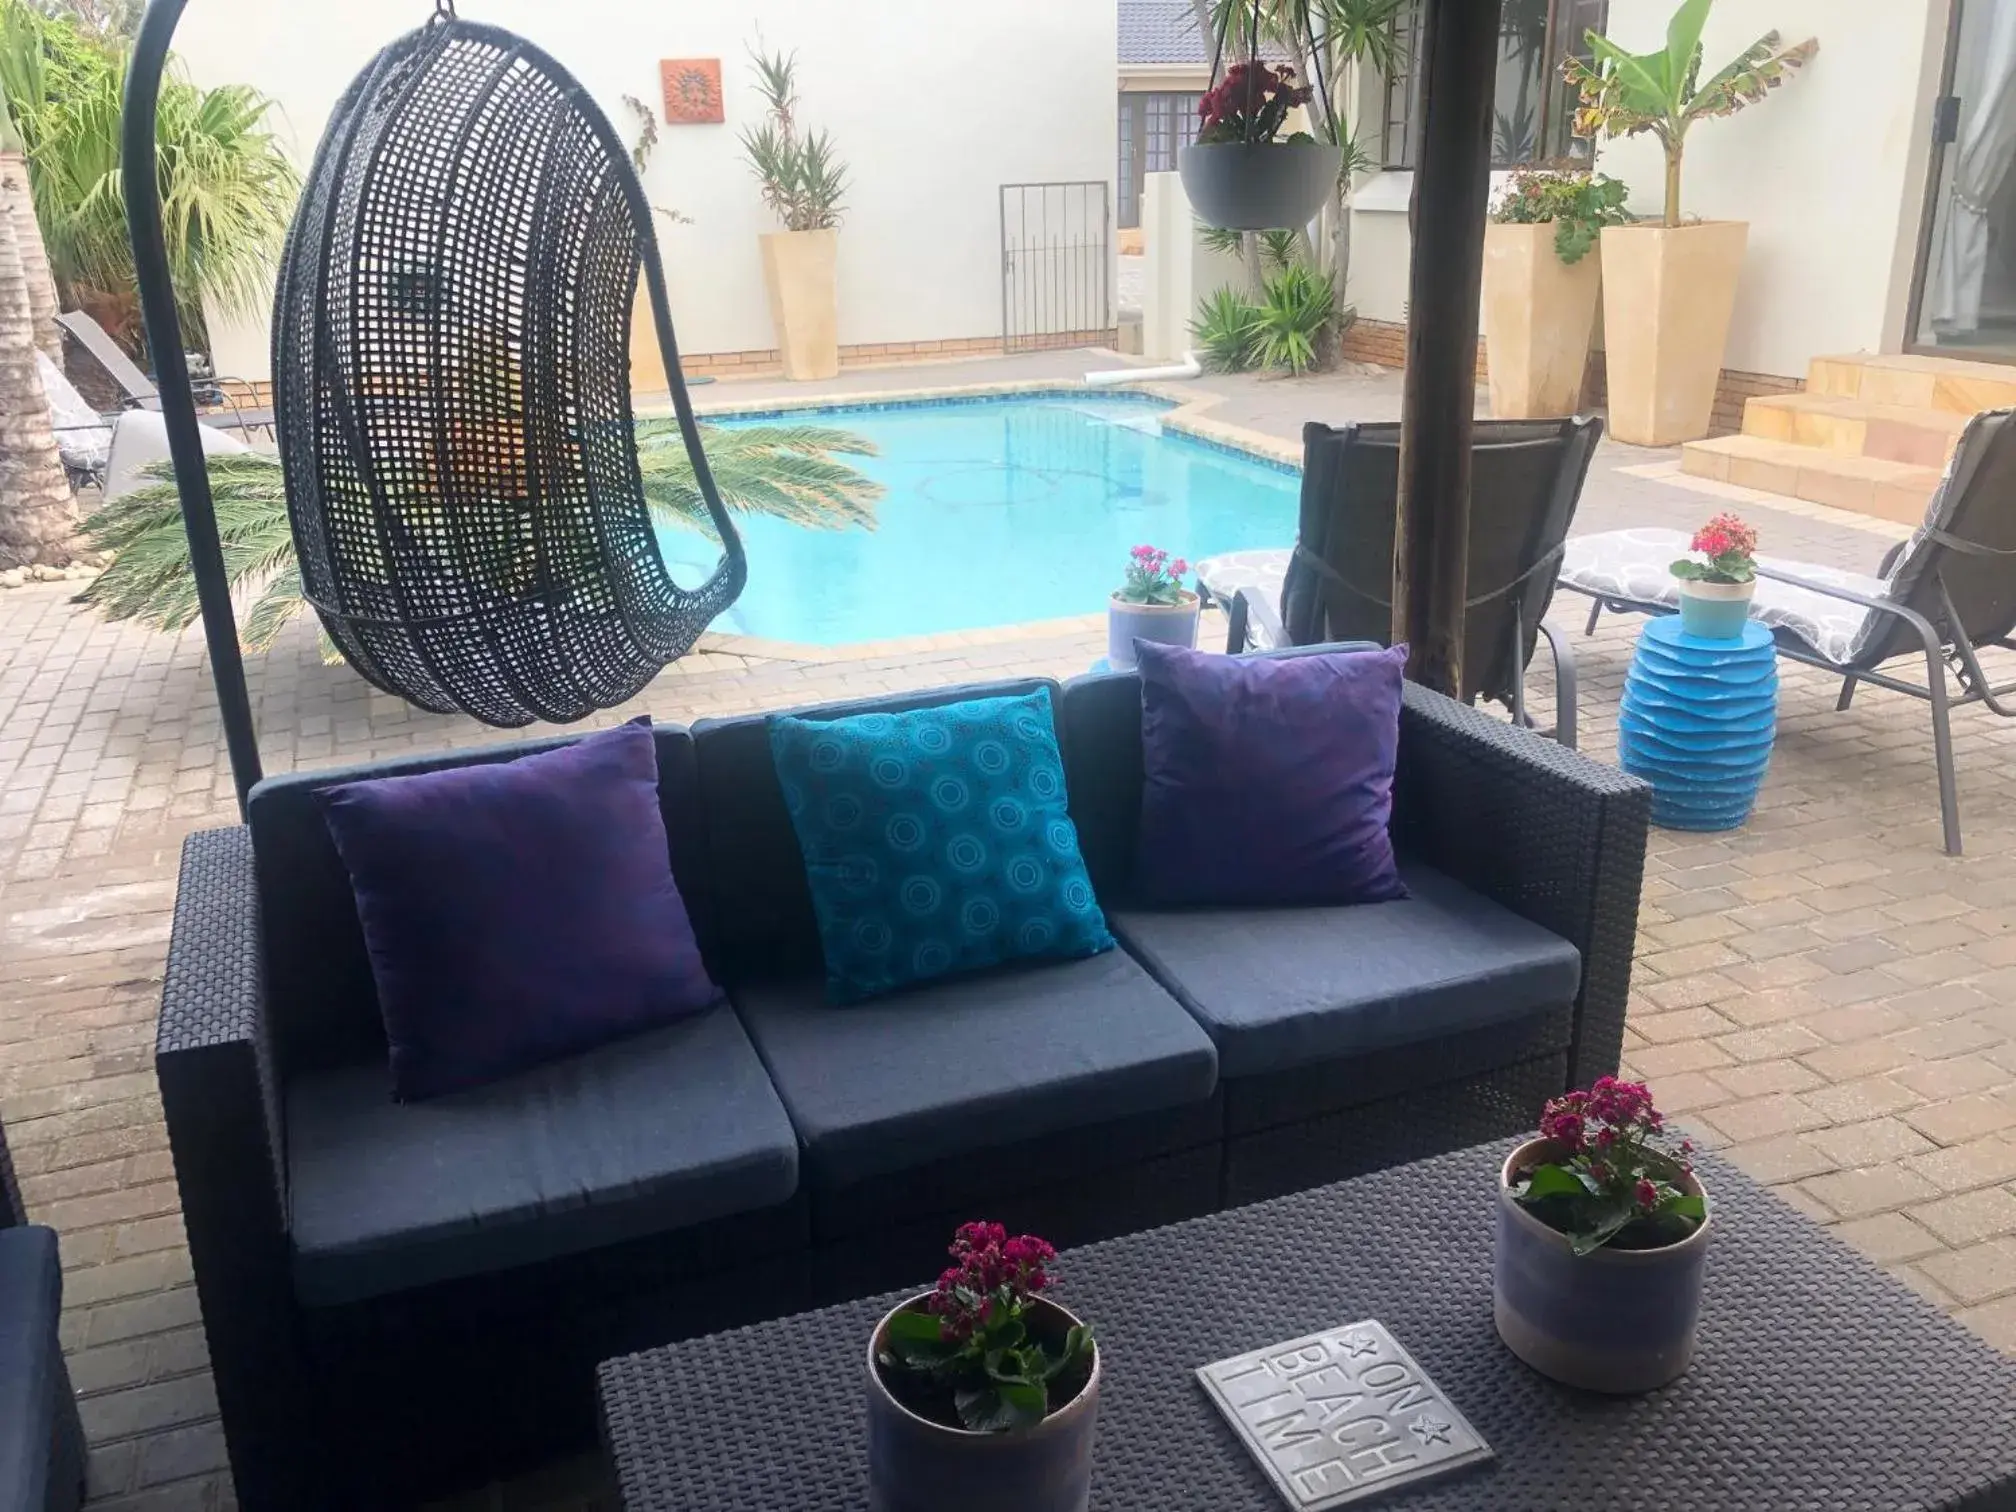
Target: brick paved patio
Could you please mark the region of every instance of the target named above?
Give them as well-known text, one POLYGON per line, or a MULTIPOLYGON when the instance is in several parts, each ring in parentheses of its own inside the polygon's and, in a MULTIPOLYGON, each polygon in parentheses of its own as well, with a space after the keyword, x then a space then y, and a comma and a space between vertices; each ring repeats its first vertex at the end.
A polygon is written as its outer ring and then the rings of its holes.
MULTIPOLYGON (((1976 708, 1955 716, 1967 857, 1941 854, 1931 754, 1922 705, 1869 689, 1838 715, 1831 681, 1785 663, 1778 755, 1751 825, 1721 838, 1654 832, 1626 1057, 1711 1143, 2003 1348, 2016 1352, 2016 906, 2016 731, 1976 708)), ((0 1105, 34 1216, 61 1229, 68 1276, 66 1338, 91 1440, 93 1507, 165 1512, 231 1503, 149 1055, 178 845, 189 829, 233 820, 232 795, 199 640, 102 624, 51 583, 0 593, 0 1105)), ((624 710, 675 720, 1015 672, 1077 673, 1103 649, 1101 621, 1091 618, 803 659, 782 648, 710 640, 624 710)), ((300 626, 249 670, 268 769, 314 766, 508 737, 412 710, 317 660, 312 634, 300 626)), ((1396 414, 1397 384, 1387 376, 1294 381, 1207 380, 1211 418, 1292 442, 1303 419, 1396 414)), ((1669 455, 1605 446, 1591 479, 1580 527, 1693 522, 1730 494, 1668 477, 1669 455)), ((1875 522, 1743 496, 1771 550, 1868 570, 1897 531, 1875 522)), ((1599 757, 1614 752, 1615 709, 1637 624, 1609 619, 1580 647, 1584 745, 1599 757)), ((836 392, 1074 374, 1111 359, 1083 353, 844 378, 836 392)), ((471 1500, 472 1507, 580 1506, 593 1469, 573 1466, 471 1500)), ((779 386, 717 386, 711 399, 770 397, 779 386)), ((1579 600, 1555 610, 1574 624, 1579 600)))

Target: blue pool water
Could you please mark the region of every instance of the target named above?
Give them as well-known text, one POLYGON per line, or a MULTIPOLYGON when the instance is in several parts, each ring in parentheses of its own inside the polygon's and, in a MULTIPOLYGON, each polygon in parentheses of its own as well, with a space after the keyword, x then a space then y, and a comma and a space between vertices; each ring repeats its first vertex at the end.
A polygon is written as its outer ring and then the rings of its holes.
MULTIPOLYGON (((766 518, 740 517, 749 556, 749 585, 715 630, 828 646, 1102 612, 1132 545, 1146 541, 1193 560, 1233 549, 1287 545, 1295 536, 1298 472, 1164 430, 1157 416, 1169 406, 1142 396, 1087 393, 822 410, 783 417, 743 416, 717 424, 761 424, 776 419, 842 428, 869 439, 880 454, 853 461, 885 487, 875 530, 813 531, 766 518)), ((711 544, 696 534, 669 530, 660 540, 676 579, 693 583, 714 557, 711 544)))

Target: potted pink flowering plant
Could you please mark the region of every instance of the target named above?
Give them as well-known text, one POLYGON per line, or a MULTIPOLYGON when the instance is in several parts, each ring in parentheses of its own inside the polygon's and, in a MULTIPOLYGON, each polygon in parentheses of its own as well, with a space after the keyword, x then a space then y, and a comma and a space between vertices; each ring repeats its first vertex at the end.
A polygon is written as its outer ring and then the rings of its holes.
POLYGON ((1692 1167, 1692 1142, 1670 1134, 1647 1086, 1607 1076, 1547 1103, 1537 1136, 1512 1152, 1502 1167, 1498 1209, 1494 1311, 1499 1334, 1516 1355, 1548 1377, 1586 1389, 1623 1394, 1646 1392, 1677 1378, 1692 1362, 1710 1220, 1708 1196, 1692 1167))
POLYGON ((933 1290, 909 1299, 884 1317, 871 1335, 867 1365, 870 1504, 881 1512, 1083 1512, 1088 1500, 1099 1382, 1099 1358, 1090 1327, 1047 1296, 1055 1250, 1035 1235, 1009 1236, 998 1223, 965 1223, 948 1250, 953 1260, 933 1290))
POLYGON ((1108 662, 1113 669, 1125 670, 1136 666, 1134 642, 1144 640, 1193 647, 1199 614, 1199 595, 1182 586, 1189 569, 1188 561, 1146 543, 1131 548, 1123 585, 1110 596, 1108 662))
POLYGON ((1758 542, 1757 530, 1730 512, 1718 513, 1690 539, 1691 556, 1674 561, 1669 569, 1679 584, 1681 624, 1686 633, 1713 639, 1736 639, 1742 635, 1756 587, 1755 553, 1758 542))

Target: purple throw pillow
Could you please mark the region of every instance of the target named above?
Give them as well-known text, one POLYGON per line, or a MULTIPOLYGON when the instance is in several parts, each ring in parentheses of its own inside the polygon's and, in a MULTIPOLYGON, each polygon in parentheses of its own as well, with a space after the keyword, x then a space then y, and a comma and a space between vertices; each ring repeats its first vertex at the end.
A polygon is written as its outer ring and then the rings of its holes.
POLYGON ((1406 647, 1269 659, 1238 658, 1143 642, 1138 647, 1142 697, 1144 787, 1134 882, 1137 896, 1153 905, 1287 906, 1365 903, 1405 898, 1389 835, 1406 647))
POLYGON ((565 747, 505 762, 342 784, 316 793, 337 850, 350 874, 389 1043, 394 1096, 401 1101, 424 1099, 495 1080, 709 1008, 721 997, 700 957, 691 923, 671 871, 650 721, 640 719, 565 747))

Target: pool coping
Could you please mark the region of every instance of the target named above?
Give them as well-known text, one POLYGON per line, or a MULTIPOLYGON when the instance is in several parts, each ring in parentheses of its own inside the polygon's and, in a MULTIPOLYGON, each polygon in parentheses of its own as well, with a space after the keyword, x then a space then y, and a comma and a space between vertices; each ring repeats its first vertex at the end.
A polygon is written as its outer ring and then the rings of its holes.
MULTIPOLYGON (((1228 396, 1157 380, 1127 380, 1099 386, 1051 378, 1002 381, 749 400, 697 403, 694 408, 697 418, 761 417, 881 407, 920 407, 948 399, 1047 395, 1074 397, 1104 394, 1139 394, 1173 405, 1157 417, 1165 428, 1217 448, 1299 473, 1301 449, 1290 442, 1210 417, 1208 413, 1228 396)), ((1089 633, 1105 625, 1104 613, 829 646, 710 631, 701 636, 695 650, 767 660, 830 664, 887 658, 963 645, 989 645, 1035 638, 1089 633)), ((669 397, 662 408, 670 414, 669 397)))

